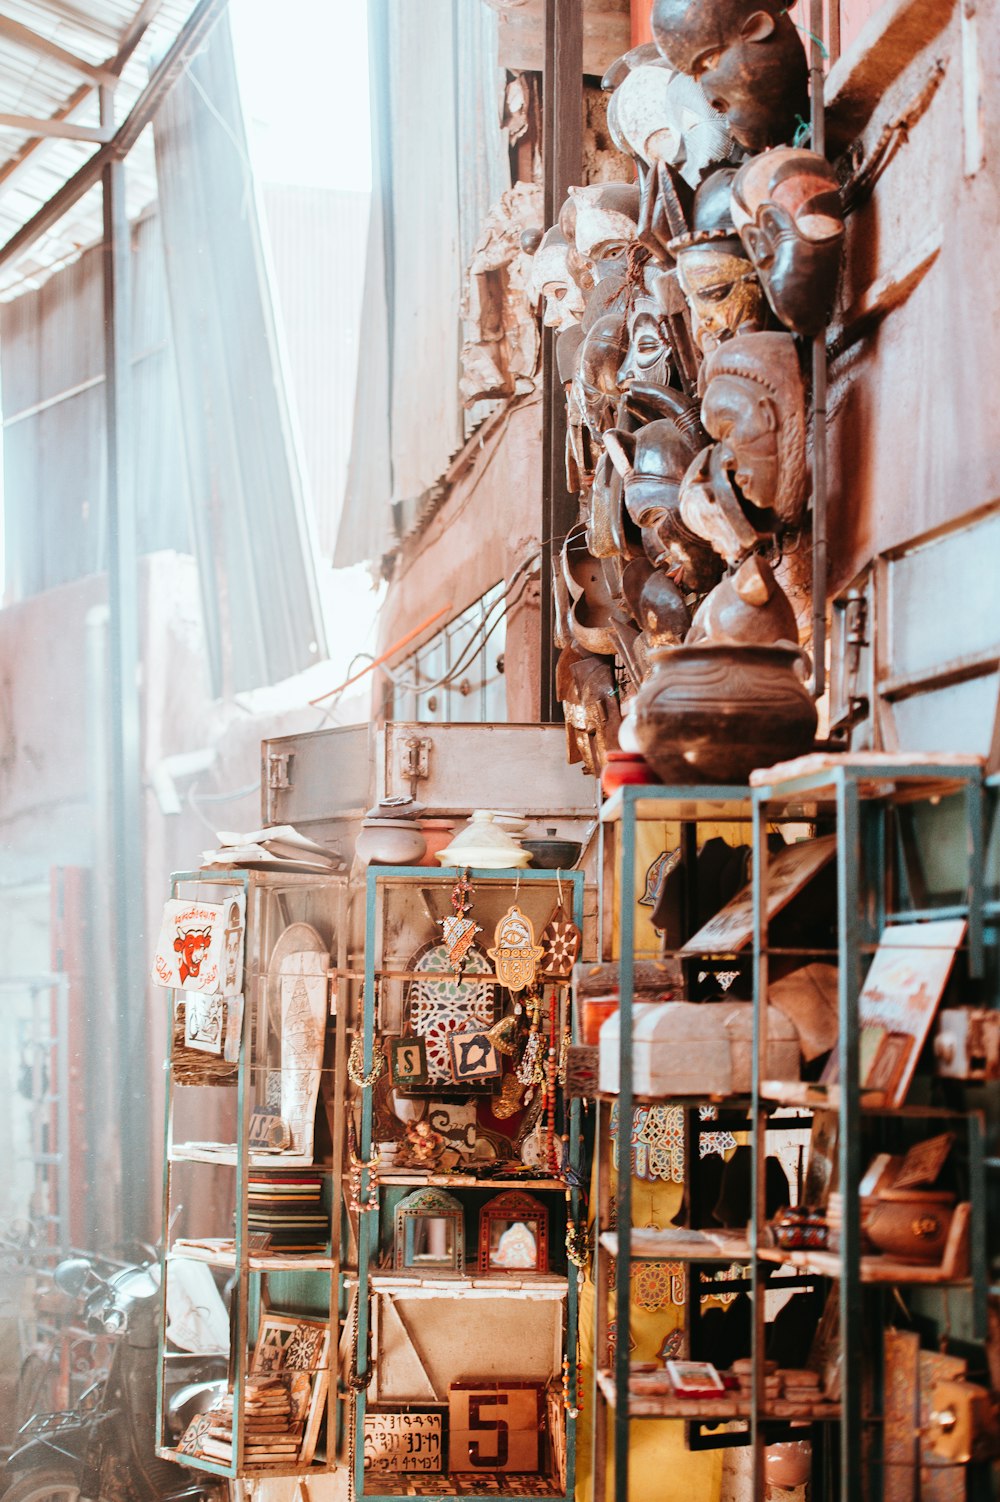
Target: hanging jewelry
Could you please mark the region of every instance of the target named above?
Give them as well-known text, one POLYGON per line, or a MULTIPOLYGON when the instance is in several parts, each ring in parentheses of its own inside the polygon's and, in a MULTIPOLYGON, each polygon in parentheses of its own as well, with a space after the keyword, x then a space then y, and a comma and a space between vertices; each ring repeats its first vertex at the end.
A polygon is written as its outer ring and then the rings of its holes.
POLYGON ((354 1122, 350 1120, 348 1124, 348 1142, 350 1169, 349 1174, 349 1205, 351 1210, 360 1214, 377 1207, 378 1179, 378 1171, 381 1161, 381 1153, 377 1150, 372 1158, 366 1161, 359 1156, 354 1122), (365 1170, 369 1175, 367 1189, 362 1189, 362 1175, 365 1170))
POLYGON ((378 1080, 386 1066, 386 1058, 377 1040, 373 1040, 371 1066, 368 1072, 364 1071, 364 1051, 362 1034, 358 1032, 354 1036, 349 1054, 347 1067, 349 1077, 354 1085, 360 1088, 369 1088, 378 1080))
POLYGON ((522 1056, 516 1071, 518 1079, 525 1087, 532 1088, 544 1082, 543 1048, 540 1032, 540 1009, 538 996, 535 992, 530 999, 533 1007, 529 1033, 522 1056))
POLYGON ((554 993, 550 996, 549 1015, 549 1044, 546 1065, 546 1162, 548 1172, 554 1177, 559 1175, 560 1165, 555 1146, 556 1096, 556 1085, 558 1064, 556 1046, 556 997, 554 993))
POLYGON ((492 1097, 491 1102, 493 1113, 498 1119, 506 1119, 516 1114, 521 1107, 522 1099, 522 1085, 516 1073, 512 1071, 504 1074, 499 1094, 492 1097))
POLYGON ((579 1415, 582 1404, 581 1395, 581 1369, 578 1364, 575 1383, 576 1391, 576 1406, 571 1402, 570 1385, 570 1362, 568 1357, 564 1355, 562 1363, 563 1406, 566 1413, 571 1419, 576 1419, 579 1415))
POLYGON ((512 992, 525 990, 534 984, 538 962, 543 952, 541 946, 535 944, 533 923, 514 902, 496 925, 493 948, 486 951, 495 966, 498 980, 512 992))
POLYGON ((469 872, 467 868, 458 878, 452 890, 451 901, 455 913, 438 921, 442 927, 443 939, 448 951, 449 958, 459 976, 476 934, 483 930, 467 915, 471 912, 474 889, 469 880, 469 872))

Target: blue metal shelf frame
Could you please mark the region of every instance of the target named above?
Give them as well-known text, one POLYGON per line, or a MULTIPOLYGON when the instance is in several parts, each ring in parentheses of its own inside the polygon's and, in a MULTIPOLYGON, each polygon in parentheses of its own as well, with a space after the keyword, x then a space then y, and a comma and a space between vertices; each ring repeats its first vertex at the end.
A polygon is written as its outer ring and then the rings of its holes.
MULTIPOLYGON (((365 974, 362 1016, 363 1070, 366 1075, 372 1067, 375 1037, 376 952, 379 884, 452 885, 462 872, 458 868, 442 867, 439 871, 409 866, 370 866, 366 886, 365 974)), ((513 890, 520 884, 546 884, 572 889, 573 922, 583 931, 584 873, 578 870, 569 871, 474 868, 467 873, 474 886, 503 886, 513 890)), ((375 1207, 359 1216, 358 1251, 357 1369, 359 1378, 366 1375, 370 1315, 367 1291, 370 1266, 377 1256, 378 1215, 375 1207)), ((362 1388, 357 1391, 355 1413, 355 1497, 361 1502, 398 1502, 398 1497, 365 1490, 364 1453, 364 1421, 367 1391, 362 1388)), ((578 1304, 577 1281, 571 1264, 568 1268, 565 1350, 569 1357, 571 1384, 575 1393, 578 1304)), ((564 1493, 544 1493, 556 1502, 573 1502, 575 1486, 576 1420, 566 1414, 566 1487, 564 1493)), ((364 1162, 371 1157, 374 1108, 372 1087, 363 1088, 360 1155, 364 1162)), ((570 1164, 577 1168, 581 1102, 575 1099, 570 1104, 570 1164)), ((523 1498, 505 1498, 503 1494, 441 1496, 435 1493, 438 1502, 523 1502, 523 1498)), ((569 1210, 575 1220, 579 1214, 579 1192, 572 1189, 569 1210)), ((369 1185, 369 1172, 361 1169, 361 1200, 366 1203, 369 1185)), ((418 1482, 416 1474, 408 1479, 418 1482)))
MULTIPOLYGON (((623 786, 615 796, 615 813, 620 809, 617 863, 619 874, 619 1015, 618 1172, 616 1190, 618 1253, 615 1270, 616 1324, 614 1375, 616 1394, 613 1430, 614 1502, 628 1502, 629 1448, 629 1398, 632 1196, 631 1174, 622 1168, 630 1162, 630 1130, 635 1101, 632 1053, 632 1036, 635 958, 636 834, 639 802, 647 806, 643 818, 682 823, 717 822, 751 823, 750 791, 745 785, 675 786, 643 784, 623 786)), ((605 1401, 595 1377, 600 1357, 595 1343, 595 1375, 592 1400, 595 1406, 594 1441, 594 1476, 604 1475, 604 1424, 597 1421, 598 1406, 605 1401)), ((607 805, 602 816, 602 830, 608 825, 607 805)), ((602 901, 613 900, 611 894, 603 893, 602 901)))
MULTIPOLYGON (((859 1062, 859 995, 863 981, 863 945, 877 940, 887 923, 956 916, 966 918, 969 978, 983 977, 983 899, 985 808, 981 766, 909 763, 902 754, 897 762, 865 763, 863 759, 788 777, 753 789, 754 979, 753 1096, 753 1183, 751 1245, 756 1246, 764 1224, 764 1159, 762 1125, 768 1111, 760 1096, 766 1046, 765 1000, 768 988, 767 926, 765 912, 768 865, 766 827, 781 807, 823 793, 833 798, 829 811, 837 829, 838 1022, 840 1039, 838 1173, 842 1204, 840 1243, 839 1310, 842 1382, 839 1456, 841 1502, 854 1502, 854 1473, 863 1453, 862 1372, 863 1348, 859 1189, 861 1165, 859 1062), (888 869, 885 812, 896 800, 896 784, 911 785, 927 784, 927 797, 948 793, 964 798, 967 837, 968 877, 964 903, 917 911, 889 911, 886 899, 888 869), (876 868, 865 882, 863 854, 870 855, 876 868), (878 817, 863 829, 862 808, 867 805, 878 817), (860 908, 863 890, 874 898, 860 908), (872 793, 861 784, 884 785, 872 793), (862 838, 871 838, 867 853, 862 838)), ((971 1253, 975 1334, 985 1338, 987 1275, 985 1228, 985 1178, 982 1121, 973 1113, 969 1118, 969 1160, 973 1214, 971 1253)), ((754 1310, 752 1434, 755 1457, 755 1499, 763 1498, 763 1446, 758 1415, 764 1405, 764 1365, 760 1260, 756 1256, 752 1265, 754 1310)))

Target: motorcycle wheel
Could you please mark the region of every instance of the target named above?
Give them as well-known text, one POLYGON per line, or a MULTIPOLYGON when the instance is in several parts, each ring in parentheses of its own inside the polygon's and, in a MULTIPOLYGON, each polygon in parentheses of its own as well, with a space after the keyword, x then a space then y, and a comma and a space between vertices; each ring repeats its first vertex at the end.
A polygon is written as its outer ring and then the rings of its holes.
POLYGON ((19 1477, 0 1495, 0 1502, 78 1502, 80 1494, 79 1482, 73 1472, 53 1467, 30 1471, 19 1477))

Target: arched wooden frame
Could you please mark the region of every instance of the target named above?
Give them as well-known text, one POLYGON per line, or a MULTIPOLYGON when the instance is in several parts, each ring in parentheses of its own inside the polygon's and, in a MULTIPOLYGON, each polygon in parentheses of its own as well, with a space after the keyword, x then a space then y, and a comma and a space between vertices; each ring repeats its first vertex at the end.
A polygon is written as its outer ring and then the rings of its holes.
POLYGON ((521 1191, 514 1190, 505 1192, 486 1202, 480 1210, 479 1229, 479 1269, 481 1273, 542 1273, 548 1271, 548 1209, 542 1201, 521 1191), (526 1225, 535 1237, 536 1258, 534 1267, 505 1267, 497 1263, 495 1241, 499 1228, 507 1229, 516 1223, 526 1225))
POLYGON ((464 1233, 464 1209, 459 1201, 441 1190, 429 1188, 416 1191, 399 1202, 394 1212, 394 1269, 415 1272, 425 1270, 439 1273, 443 1271, 464 1272, 465 1264, 464 1233))

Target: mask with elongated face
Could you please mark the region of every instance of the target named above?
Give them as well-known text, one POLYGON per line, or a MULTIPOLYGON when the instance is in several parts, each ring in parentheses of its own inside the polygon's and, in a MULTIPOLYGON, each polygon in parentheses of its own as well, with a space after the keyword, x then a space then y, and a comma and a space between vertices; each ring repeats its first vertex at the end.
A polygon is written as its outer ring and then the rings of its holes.
POLYGON ((712 107, 725 116, 735 141, 755 153, 792 138, 799 120, 808 117, 808 69, 804 49, 795 27, 779 0, 655 0, 651 18, 653 37, 661 53, 673 67, 698 81, 712 107))
POLYGON ((634 381, 666 386, 670 384, 672 373, 672 347, 670 325, 657 300, 650 296, 637 296, 628 320, 628 348, 617 373, 618 388, 625 392, 634 381))
POLYGON ((532 261, 532 292, 536 301, 541 300, 544 305, 543 325, 560 332, 581 320, 585 306, 585 293, 592 290, 593 278, 587 278, 587 285, 582 285, 582 278, 575 274, 570 262, 571 248, 558 227, 554 226, 545 233, 532 261))
POLYGON ((605 183, 570 188, 568 198, 560 214, 560 227, 567 240, 572 240, 578 254, 596 268, 598 263, 623 257, 636 237, 640 203, 640 192, 636 184, 605 183))
POLYGON ((706 432, 718 441, 722 462, 743 502, 765 514, 754 519, 770 531, 798 523, 807 495, 805 388, 793 335, 782 332, 749 333, 721 345, 706 360, 702 369, 703 388, 702 421, 706 432))
POLYGON ((613 425, 620 392, 617 377, 626 337, 625 315, 615 312, 600 316, 586 334, 581 345, 576 385, 589 430, 597 439, 606 428, 613 425))
POLYGON ((691 230, 673 239, 667 248, 676 259, 677 279, 691 309, 693 342, 705 354, 734 335, 761 329, 767 308, 762 287, 734 228, 731 215, 730 192, 735 169, 723 168, 710 175, 699 187, 694 199, 691 230))
POLYGON ((625 510, 642 532, 644 550, 654 566, 674 570, 685 587, 700 592, 718 578, 719 565, 710 548, 686 526, 679 511, 680 485, 694 451, 693 439, 673 419, 661 419, 646 424, 634 434, 615 428, 604 435, 604 443, 624 481, 625 510))
POLYGON ((786 327, 805 337, 819 333, 828 323, 836 294, 844 236, 843 213, 835 171, 822 155, 798 148, 783 147, 770 151, 744 164, 733 181, 731 197, 733 219, 743 244, 754 265, 774 313, 786 327))

